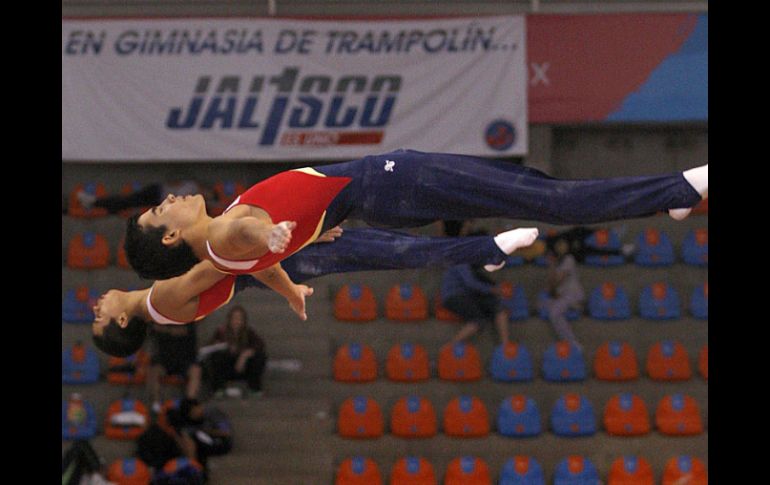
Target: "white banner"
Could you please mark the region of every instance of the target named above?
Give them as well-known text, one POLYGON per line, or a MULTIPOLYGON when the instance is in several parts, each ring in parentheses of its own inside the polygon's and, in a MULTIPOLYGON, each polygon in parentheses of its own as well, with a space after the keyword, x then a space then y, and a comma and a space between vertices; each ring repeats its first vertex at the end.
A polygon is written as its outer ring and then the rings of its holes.
POLYGON ((527 84, 525 19, 521 15, 446 19, 348 21, 267 19, 63 20, 62 25, 62 159, 75 161, 180 160, 294 160, 351 159, 401 148, 489 156, 524 155, 527 149, 527 84))

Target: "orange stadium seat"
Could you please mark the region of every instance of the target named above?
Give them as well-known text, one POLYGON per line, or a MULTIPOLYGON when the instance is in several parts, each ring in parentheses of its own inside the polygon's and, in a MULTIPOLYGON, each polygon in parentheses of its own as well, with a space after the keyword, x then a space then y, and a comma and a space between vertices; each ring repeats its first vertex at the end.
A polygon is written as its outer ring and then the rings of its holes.
POLYGON ((608 475, 608 480, 607 485, 655 485, 655 480, 653 470, 651 465, 645 458, 636 456, 624 456, 616 459, 611 465, 608 475))
POLYGON ((121 385, 132 384, 137 385, 144 384, 146 379, 146 374, 149 362, 149 356, 145 351, 140 349, 136 354, 125 358, 110 356, 108 360, 108 366, 107 379, 108 383, 121 385))
POLYGON ((333 362, 333 374, 334 380, 342 382, 366 382, 376 380, 377 376, 377 363, 374 351, 370 346, 354 342, 339 347, 335 355, 333 362))
POLYGON ((437 485, 435 470, 431 462, 424 458, 415 456, 408 456, 400 458, 396 461, 391 470, 389 485, 437 485))
POLYGON ((374 399, 363 396, 357 396, 349 398, 343 402, 339 409, 337 426, 338 432, 342 437, 349 438, 356 438, 365 439, 378 438, 382 436, 384 432, 384 420, 382 411, 380 406, 374 399))
POLYGON ((336 319, 343 321, 371 321, 377 319, 377 302, 371 289, 365 285, 351 283, 343 286, 337 293, 334 300, 334 315, 336 319))
POLYGON ((447 405, 444 410, 443 421, 443 427, 445 434, 455 437, 482 437, 488 435, 490 431, 490 427, 489 416, 485 405, 478 397, 472 396, 460 396, 452 399, 447 405))
POLYGON ((406 343, 401 343, 393 346, 388 352, 385 365, 387 378, 392 381, 409 382, 421 381, 429 379, 430 375, 430 371, 428 355, 424 347, 418 344, 406 343))
POLYGON ((703 430, 703 424, 700 413, 699 407, 695 399, 689 396, 681 394, 672 394, 664 397, 658 404, 656 411, 655 420, 656 426, 660 432, 667 435, 682 436, 702 434, 703 430))
POLYGON ((67 256, 67 266, 74 269, 97 269, 106 268, 109 263, 110 252, 108 243, 106 239, 103 235, 91 232, 83 232, 72 237, 69 242, 67 256))
POLYGON ((605 429, 609 435, 618 436, 636 436, 648 434, 651 430, 651 425, 649 413, 645 402, 638 396, 631 393, 623 393, 612 396, 605 407, 603 419, 605 429))
POLYGON ((648 353, 646 365, 649 377, 654 380, 665 381, 677 381, 688 380, 692 377, 692 373, 689 356, 686 350, 681 343, 675 341, 665 340, 654 344, 650 349, 648 353))
POLYGON ((466 342, 460 342, 453 344, 449 343, 442 346, 439 352, 438 363, 438 370, 439 378, 443 380, 456 381, 474 381, 482 379, 482 365, 479 353, 475 346, 466 342))
POLYGON ((691 456, 681 455, 669 459, 664 468, 661 485, 680 485, 684 484, 691 485, 708 485, 708 478, 705 464, 699 459, 691 456))
POLYGON ((382 477, 378 466, 376 462, 369 458, 361 456, 348 457, 338 466, 335 478, 334 485, 382 485, 382 477))
POLYGON ((404 438, 426 438, 434 436, 437 432, 437 421, 435 409, 430 401, 424 397, 414 396, 407 396, 399 399, 393 407, 391 414, 390 430, 393 435, 404 438))
POLYGON ((149 485, 152 477, 150 469, 140 458, 130 457, 132 458, 120 458, 113 461, 109 466, 107 472, 107 479, 117 485, 149 485))
POLYGON ((126 251, 125 253, 124 245, 125 237, 123 237, 118 245, 117 250, 116 265, 121 268, 126 269, 131 269, 129 262, 127 260, 126 251))
POLYGON ((150 415, 145 405, 137 399, 127 398, 120 399, 111 403, 107 410, 104 425, 104 433, 107 438, 119 440, 133 440, 138 438, 146 429, 150 423, 150 415))
POLYGON ((237 182, 227 181, 220 181, 214 184, 214 194, 217 200, 216 202, 207 205, 209 215, 215 217, 221 214, 236 198, 238 196, 246 190, 245 186, 237 182))
POLYGON ((445 476, 444 485, 492 485, 492 480, 488 464, 481 458, 470 456, 462 456, 454 459, 448 464, 445 476))
POLYGON ((708 379, 708 345, 704 345, 699 353, 698 364, 699 371, 703 378, 708 379))
POLYGON ((594 373, 597 379, 609 381, 624 381, 639 379, 639 369, 637 356, 633 348, 627 342, 609 341, 602 344, 597 350, 594 360, 594 373))
POLYGON ((459 322, 462 320, 459 316, 445 308, 442 304, 442 299, 440 294, 436 294, 433 301, 434 307, 434 317, 438 320, 449 322, 459 322))
POLYGON ((404 283, 391 287, 386 297, 385 306, 385 314, 387 319, 399 321, 420 321, 428 319, 428 302, 425 293, 419 285, 408 283, 404 283))
POLYGON ((79 218, 94 218, 107 216, 108 212, 103 208, 97 208, 85 209, 77 197, 78 192, 83 191, 98 198, 106 197, 107 193, 106 189, 103 183, 97 183, 91 182, 78 184, 69 194, 67 210, 69 216, 79 218))

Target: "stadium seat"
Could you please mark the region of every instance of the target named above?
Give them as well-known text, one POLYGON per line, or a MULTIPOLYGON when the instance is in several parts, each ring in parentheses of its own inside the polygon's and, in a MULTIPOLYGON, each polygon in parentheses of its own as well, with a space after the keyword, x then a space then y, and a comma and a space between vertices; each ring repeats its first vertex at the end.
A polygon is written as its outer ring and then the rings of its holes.
POLYGON ((88 231, 75 235, 69 242, 67 256, 67 267, 74 269, 82 269, 86 270, 106 268, 109 264, 110 252, 107 240, 103 235, 88 231))
POLYGON ((690 265, 703 267, 708 265, 708 228, 698 228, 688 232, 682 243, 682 258, 684 263, 690 265))
POLYGON ((466 342, 460 342, 453 344, 446 344, 442 346, 439 352, 438 363, 438 374, 440 379, 452 381, 474 381, 482 379, 482 366, 479 353, 475 346, 466 342))
POLYGON ((623 288, 612 282, 604 282, 593 290, 589 296, 588 305, 588 312, 590 317, 600 320, 623 320, 631 318, 631 308, 627 294, 623 288))
POLYGON ((94 319, 93 308, 100 296, 100 292, 85 285, 81 285, 76 288, 67 289, 62 304, 62 321, 68 323, 92 323, 94 319))
POLYGON ((424 458, 415 456, 409 456, 400 458, 396 461, 391 469, 389 485, 437 485, 437 481, 434 468, 431 462, 424 458))
POLYGON ((334 315, 337 320, 346 321, 370 321, 374 320, 378 317, 377 306, 377 302, 371 289, 365 285, 351 283, 343 286, 336 294, 334 302, 334 315))
POLYGON ((697 458, 685 455, 680 455, 669 459, 665 465, 662 477, 661 485, 680 485, 684 483, 688 485, 708 485, 708 478, 705 463, 697 458))
MULTIPOLYGON (((549 298, 547 290, 543 290, 538 293, 537 299, 538 316, 543 320, 549 320, 549 316, 547 310, 545 306, 545 301, 549 298)), ((579 319, 582 313, 579 309, 575 308, 569 308, 567 311, 565 316, 568 321, 574 321, 579 319)))
POLYGON ((645 458, 637 456, 624 456, 616 459, 611 465, 608 475, 607 485, 655 485, 655 480, 653 470, 651 465, 645 458))
POLYGON ((472 396, 460 396, 452 399, 447 405, 444 410, 443 421, 443 427, 444 431, 448 436, 468 438, 473 437, 480 437, 488 435, 490 430, 489 416, 485 405, 478 397, 472 396))
POLYGON ((566 341, 560 341, 552 344, 547 348, 543 355, 542 370, 544 379, 548 381, 557 382, 581 381, 586 379, 586 367, 584 357, 582 351, 572 344, 566 341))
POLYGON ((192 483, 196 484, 201 483, 205 483, 205 475, 204 468, 197 460, 185 457, 178 457, 172 459, 165 463, 161 469, 156 472, 153 478, 153 483, 192 483))
POLYGON ((388 352, 385 365, 386 375, 389 380, 403 382, 413 382, 427 380, 430 376, 430 371, 428 355, 424 347, 418 344, 406 343, 401 343, 393 346, 388 352))
POLYGON ((442 303, 442 298, 440 292, 434 296, 433 305, 434 303, 434 315, 437 320, 448 322, 459 322, 462 320, 459 316, 445 308, 442 303))
POLYGON ((107 410, 104 423, 104 433, 106 438, 118 440, 132 440, 136 439, 146 430, 150 423, 150 415, 145 405, 137 399, 127 398, 117 400, 110 404, 107 410))
POLYGON ((334 485, 382 485, 382 478, 378 465, 370 458, 359 456, 355 456, 344 459, 337 468, 334 485))
POLYGON ((492 379, 501 382, 510 382, 531 381, 534 376, 534 372, 532 358, 528 349, 522 344, 511 342, 498 345, 494 350, 489 365, 489 371, 492 379))
POLYGON ((708 345, 704 345, 699 353, 698 362, 698 368, 700 373, 703 378, 708 379, 708 345))
POLYGON ((68 200, 68 205, 67 210, 69 216, 77 218, 94 218, 107 216, 108 212, 102 208, 97 208, 85 209, 78 199, 77 195, 79 191, 83 191, 98 198, 106 197, 107 193, 106 189, 103 183, 91 182, 79 184, 71 191, 68 200))
POLYGON ((650 348, 647 356, 646 367, 649 377, 654 380, 663 381, 676 381, 689 380, 692 376, 692 374, 689 355, 682 344, 676 341, 666 340, 656 343, 650 348))
MULTIPOLYGON (((603 229, 599 229, 585 239, 586 246, 597 249, 610 250, 620 250, 622 246, 618 234, 613 230, 603 229)), ((625 259, 621 254, 613 255, 606 255, 588 254, 585 258, 585 264, 591 266, 597 266, 604 267, 621 265, 625 263, 625 259)))
POLYGON ((398 321, 420 321, 428 319, 428 302, 425 293, 419 285, 408 283, 404 283, 392 286, 386 296, 385 305, 385 314, 387 319, 398 321))
POLYGON ((93 407, 91 403, 83 399, 79 393, 72 393, 67 400, 62 400, 62 439, 66 440, 89 439, 95 436, 97 432, 97 426, 96 415, 93 407))
POLYGON ((124 247, 125 236, 120 241, 117 247, 116 252, 117 256, 116 257, 116 265, 121 268, 126 269, 132 269, 127 259, 126 253, 124 247))
POLYGON ((478 457, 468 456, 462 456, 451 460, 447 467, 445 475, 444 485, 492 485, 492 480, 488 464, 482 459, 478 457))
POLYGON ((588 436, 593 435, 596 431, 596 419, 594 413, 593 407, 589 400, 583 396, 573 393, 568 393, 557 400, 552 410, 550 419, 552 432, 560 436, 570 437, 579 436, 588 436))
POLYGON ((393 435, 403 438, 426 438, 434 436, 437 432, 437 419, 435 410, 431 402, 427 398, 416 396, 401 397, 393 407, 391 414, 390 430, 393 435))
POLYGON ((603 419, 606 432, 610 435, 615 436, 636 436, 648 434, 651 430, 651 423, 648 409, 644 401, 637 395, 628 392, 615 395, 610 398, 605 407, 603 419))
POLYGON ((554 485, 592 485, 601 483, 599 474, 597 469, 591 460, 586 457, 572 454, 557 464, 554 474, 554 485))
POLYGON ((80 342, 76 342, 73 346, 62 351, 62 384, 88 384, 98 382, 100 369, 99 366, 99 359, 95 351, 80 342))
POLYGON ((633 348, 627 342, 610 341, 602 344, 597 350, 594 360, 594 374, 597 379, 608 381, 624 381, 639 379, 639 370, 637 356, 633 348))
POLYGON ((690 301, 690 311, 693 317, 706 320, 708 319, 708 282, 706 282, 702 285, 696 286, 693 290, 690 301))
MULTIPOLYGON (((119 192, 121 196, 126 197, 146 187, 146 184, 136 180, 134 181, 123 184, 119 192)), ((124 218, 127 218, 133 215, 140 214, 150 209, 153 206, 149 205, 150 206, 136 207, 129 208, 119 212, 118 215, 124 218)))
POLYGON ((639 300, 639 308, 640 314, 643 318, 655 320, 677 319, 680 318, 680 302, 678 294, 674 288, 667 283, 663 282, 657 282, 643 288, 639 300))
POLYGON ((374 350, 368 345, 355 342, 346 344, 338 348, 333 361, 333 376, 334 380, 342 382, 365 382, 372 381, 377 379, 377 363, 374 350))
POLYGON ((539 435, 542 431, 541 420, 541 416, 537 404, 533 398, 522 395, 514 395, 504 399, 499 407, 497 415, 497 430, 501 435, 509 437, 526 437, 539 435))
POLYGON ((500 303, 502 309, 506 310, 510 321, 519 321, 528 319, 530 316, 526 295, 522 285, 516 285, 507 281, 499 283, 499 288, 501 292, 500 303))
POLYGON ((657 429, 663 434, 677 436, 695 435, 703 433, 703 425, 698 404, 692 397, 678 393, 666 396, 659 401, 656 411, 655 420, 657 429))
POLYGON ((499 485, 546 485, 544 472, 540 463, 531 456, 517 455, 507 460, 501 469, 499 485))
POLYGON ((147 370, 149 362, 149 356, 144 350, 140 349, 137 353, 125 358, 110 356, 108 362, 107 380, 109 384, 125 385, 129 384, 136 385, 140 385, 145 383, 147 370))
POLYGON ((246 190, 245 186, 238 182, 226 181, 218 181, 214 186, 214 194, 218 200, 207 205, 208 213, 211 217, 215 217, 223 213, 237 197, 246 190))
POLYGON ((648 228, 637 236, 636 249, 634 256, 634 261, 638 266, 653 267, 669 266, 675 263, 675 255, 673 246, 670 239, 666 233, 654 228, 648 228))
POLYGON ((356 438, 365 439, 378 438, 382 436, 384 432, 384 417, 380 406, 374 399, 363 396, 357 396, 349 398, 343 402, 339 409, 337 427, 339 435, 346 438, 356 438))
POLYGON ((113 482, 117 485, 149 485, 151 481, 152 475, 150 468, 141 459, 133 457, 127 457, 114 460, 109 466, 107 470, 107 480, 113 482))

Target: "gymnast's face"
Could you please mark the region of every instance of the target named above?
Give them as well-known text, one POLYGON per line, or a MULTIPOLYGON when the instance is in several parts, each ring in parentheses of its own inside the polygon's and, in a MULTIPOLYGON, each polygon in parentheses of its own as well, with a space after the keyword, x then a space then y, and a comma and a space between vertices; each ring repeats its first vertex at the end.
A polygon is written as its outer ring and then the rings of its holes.
POLYGON ((138 224, 143 227, 150 226, 155 227, 166 226, 167 232, 163 240, 164 244, 172 244, 176 243, 179 231, 191 226, 207 215, 204 197, 200 194, 180 196, 170 194, 160 204, 143 213, 138 219, 138 224))
POLYGON ((123 328, 127 326, 129 320, 127 310, 126 293, 118 290, 110 290, 101 296, 93 308, 95 318, 92 324, 92 333, 98 336, 102 335, 105 327, 109 324, 111 320, 116 320, 119 326, 123 328))

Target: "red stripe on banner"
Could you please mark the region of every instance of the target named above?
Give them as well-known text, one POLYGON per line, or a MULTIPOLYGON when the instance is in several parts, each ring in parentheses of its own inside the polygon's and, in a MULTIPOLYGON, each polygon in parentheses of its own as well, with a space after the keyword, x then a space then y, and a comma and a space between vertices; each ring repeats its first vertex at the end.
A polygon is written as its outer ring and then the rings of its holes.
POLYGON ((384 131, 343 132, 315 131, 309 132, 293 132, 282 134, 280 142, 281 145, 297 146, 310 145, 317 146, 340 145, 363 145, 380 144, 384 136, 384 131))
POLYGON ((619 107, 625 97, 642 85, 654 69, 670 54, 677 51, 696 26, 697 14, 602 14, 598 15, 536 15, 527 17, 527 49, 529 69, 529 122, 534 123, 601 121, 619 107))

